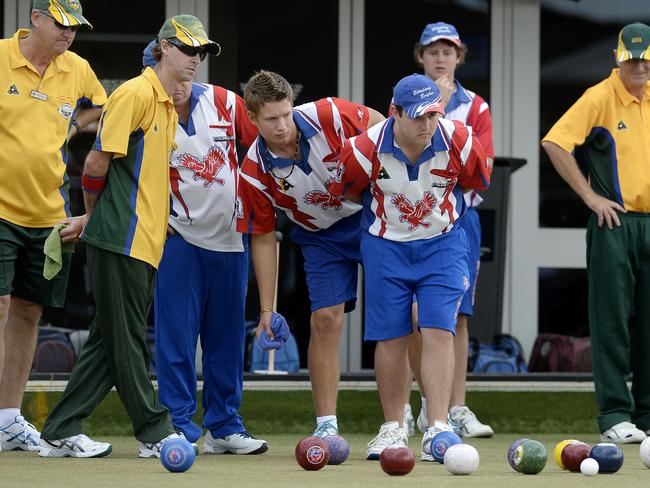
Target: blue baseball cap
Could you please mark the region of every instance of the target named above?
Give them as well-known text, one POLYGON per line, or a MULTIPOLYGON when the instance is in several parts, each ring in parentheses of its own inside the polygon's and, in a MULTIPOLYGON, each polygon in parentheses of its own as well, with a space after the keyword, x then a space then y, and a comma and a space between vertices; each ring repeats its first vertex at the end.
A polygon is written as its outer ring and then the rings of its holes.
POLYGON ((393 93, 393 104, 402 107, 409 118, 416 118, 431 112, 437 112, 444 115, 444 110, 440 93, 436 84, 432 79, 425 75, 417 74, 413 74, 400 80, 395 87, 393 93))
POLYGON ((143 51, 142 66, 145 67, 149 66, 154 69, 157 64, 157 62, 153 56, 152 50, 158 41, 154 38, 147 46, 143 51))
POLYGON ((453 25, 442 22, 437 22, 426 25, 421 35, 419 43, 424 46, 428 45, 439 40, 446 40, 457 46, 461 46, 461 41, 457 30, 453 25))

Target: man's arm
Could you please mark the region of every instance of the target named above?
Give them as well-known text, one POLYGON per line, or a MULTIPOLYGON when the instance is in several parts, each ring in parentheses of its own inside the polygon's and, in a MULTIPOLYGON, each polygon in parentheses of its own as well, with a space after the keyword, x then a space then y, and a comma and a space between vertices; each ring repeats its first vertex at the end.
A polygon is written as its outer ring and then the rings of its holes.
POLYGON ((68 141, 74 136, 78 134, 78 132, 89 124, 98 120, 102 112, 102 108, 98 107, 99 108, 81 108, 75 115, 74 119, 79 126, 78 130, 75 125, 71 125, 70 128, 67 139, 68 141))
POLYGON ((620 226, 620 220, 617 214, 617 210, 626 214, 626 210, 616 202, 605 198, 595 193, 580 170, 574 156, 558 145, 549 141, 543 141, 542 146, 548 155, 552 163, 556 170, 590 209, 596 214, 599 226, 606 222, 609 229, 613 229, 613 225, 620 226))
POLYGON ((369 118, 367 128, 369 128, 385 120, 385 118, 381 113, 376 110, 369 107, 368 106, 369 118))
POLYGON ((270 326, 270 322, 272 315, 275 292, 275 286, 277 273, 276 252, 276 238, 275 231, 263 234, 252 234, 251 250, 254 270, 258 286, 259 297, 261 312, 256 335, 258 339, 264 329, 270 340, 274 340, 274 336, 270 326))
POLYGON ((62 222, 68 224, 60 233, 62 242, 77 241, 90 216, 104 184, 112 154, 100 151, 91 150, 88 155, 85 161, 82 179, 82 185, 86 214, 79 216, 66 219, 62 222))

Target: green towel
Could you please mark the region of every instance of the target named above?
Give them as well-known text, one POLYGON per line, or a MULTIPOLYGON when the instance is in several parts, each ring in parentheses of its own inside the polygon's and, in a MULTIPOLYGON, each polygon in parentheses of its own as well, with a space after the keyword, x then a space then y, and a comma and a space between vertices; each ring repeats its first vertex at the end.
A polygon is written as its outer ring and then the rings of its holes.
POLYGON ((61 243, 60 231, 68 224, 58 224, 53 229, 44 244, 44 248, 45 260, 43 270, 43 276, 48 280, 50 280, 60 272, 63 262, 62 253, 72 253, 74 250, 74 242, 61 243))

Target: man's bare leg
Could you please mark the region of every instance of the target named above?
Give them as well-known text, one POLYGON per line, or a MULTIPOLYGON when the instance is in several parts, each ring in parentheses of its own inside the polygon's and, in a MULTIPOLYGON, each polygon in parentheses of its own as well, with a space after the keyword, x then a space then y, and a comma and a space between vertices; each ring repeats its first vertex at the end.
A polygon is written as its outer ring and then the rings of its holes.
POLYGON ((27 380, 31 369, 38 331, 38 324, 42 311, 42 306, 16 297, 12 297, 5 323, 4 332, 4 365, 0 382, 0 409, 9 408, 16 408, 20 409, 22 402, 27 380))
POLYGON ((457 321, 456 328, 456 335, 454 339, 454 353, 455 361, 453 383, 450 403, 449 407, 456 405, 465 405, 467 368, 468 356, 468 318, 465 314, 460 314, 457 321))
POLYGON ((308 353, 308 364, 316 412, 317 417, 335 416, 340 375, 339 358, 339 347, 340 337, 343 325, 344 303, 314 311, 311 317, 311 332, 308 353))

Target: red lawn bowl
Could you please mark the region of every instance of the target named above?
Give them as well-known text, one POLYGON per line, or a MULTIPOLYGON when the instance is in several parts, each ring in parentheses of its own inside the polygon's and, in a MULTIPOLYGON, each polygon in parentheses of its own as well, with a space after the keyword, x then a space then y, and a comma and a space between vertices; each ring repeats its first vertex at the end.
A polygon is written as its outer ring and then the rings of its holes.
POLYGON ((406 475, 406 474, 410 473, 415 465, 415 454, 407 447, 388 447, 381 453, 380 460, 380 464, 383 470, 388 474, 394 476, 406 475))

